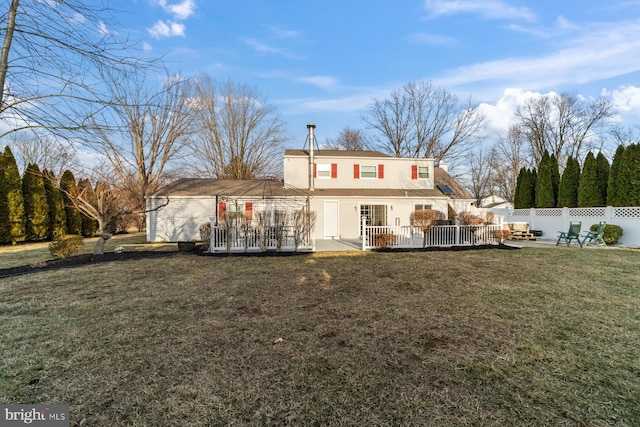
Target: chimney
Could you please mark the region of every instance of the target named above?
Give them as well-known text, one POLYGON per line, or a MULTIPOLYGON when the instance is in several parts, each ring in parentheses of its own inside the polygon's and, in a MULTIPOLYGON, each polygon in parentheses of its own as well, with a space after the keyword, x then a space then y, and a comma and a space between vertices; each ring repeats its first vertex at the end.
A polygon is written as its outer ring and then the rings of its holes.
POLYGON ((308 170, 309 176, 309 190, 312 191, 314 190, 314 145, 315 141, 314 130, 316 126, 315 124, 308 124, 307 127, 308 131, 309 149, 309 166, 308 170))

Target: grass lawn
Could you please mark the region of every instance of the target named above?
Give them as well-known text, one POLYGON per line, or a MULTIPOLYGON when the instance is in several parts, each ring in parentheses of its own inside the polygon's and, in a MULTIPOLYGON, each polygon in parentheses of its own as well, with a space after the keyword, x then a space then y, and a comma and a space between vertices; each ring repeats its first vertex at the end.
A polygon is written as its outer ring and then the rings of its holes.
POLYGON ((488 250, 457 252, 397 253, 322 253, 300 256, 266 257, 201 257, 187 254, 35 273, 0 281, 0 403, 58 402, 71 405, 72 425, 103 426, 267 425, 600 426, 640 426, 640 252, 631 250, 581 250, 577 248, 526 248, 515 251, 488 250))

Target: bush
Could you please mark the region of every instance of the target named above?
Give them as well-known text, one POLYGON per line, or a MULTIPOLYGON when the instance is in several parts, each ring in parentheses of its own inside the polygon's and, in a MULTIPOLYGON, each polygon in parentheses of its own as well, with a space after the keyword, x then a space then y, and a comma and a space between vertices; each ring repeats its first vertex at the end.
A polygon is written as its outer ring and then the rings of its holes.
POLYGON ((199 228, 200 239, 203 243, 203 248, 205 251, 210 249, 209 248, 211 240, 211 225, 210 221, 205 223, 201 224, 199 228))
MULTIPOLYGON (((620 238, 623 234, 623 229, 619 226, 611 224, 606 224, 603 236, 603 238, 606 244, 609 245, 617 244, 620 238)), ((599 224, 593 224, 590 228, 591 231, 597 231, 599 227, 599 224)))
POLYGON ((59 258, 64 258, 72 256, 77 255, 84 246, 83 237, 79 235, 64 235, 49 244, 49 250, 51 254, 59 258))
POLYGON ((380 249, 384 249, 388 248, 392 246, 396 243, 397 238, 394 234, 388 233, 379 233, 373 235, 374 245, 375 246, 380 249))

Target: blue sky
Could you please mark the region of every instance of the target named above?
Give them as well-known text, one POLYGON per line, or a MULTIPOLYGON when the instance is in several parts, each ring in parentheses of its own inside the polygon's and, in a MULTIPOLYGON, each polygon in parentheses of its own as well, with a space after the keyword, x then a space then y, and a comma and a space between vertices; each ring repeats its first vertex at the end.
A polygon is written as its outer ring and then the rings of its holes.
POLYGON ((630 122, 640 118, 640 0, 549 0, 527 1, 505 0, 327 0, 313 3, 302 0, 135 0, 118 4, 119 32, 127 32, 153 55, 163 55, 172 71, 187 75, 205 72, 220 80, 230 79, 255 86, 278 109, 287 125, 291 139, 288 146, 301 147, 305 141, 307 123, 315 122, 318 143, 335 136, 343 127, 366 128, 361 119, 374 98, 381 98, 412 80, 430 80, 462 98, 470 96, 481 106, 489 121, 488 139, 496 139, 507 127, 512 113, 527 97, 549 92, 567 92, 587 98, 607 97, 621 113, 619 120, 630 122))

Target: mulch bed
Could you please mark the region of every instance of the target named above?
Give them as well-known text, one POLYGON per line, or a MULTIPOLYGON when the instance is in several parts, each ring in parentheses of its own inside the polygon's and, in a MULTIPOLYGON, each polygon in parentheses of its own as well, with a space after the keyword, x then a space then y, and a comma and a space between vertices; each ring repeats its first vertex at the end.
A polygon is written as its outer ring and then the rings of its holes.
POLYGON ((106 262, 153 258, 158 258, 177 255, 179 252, 147 251, 133 251, 118 253, 111 252, 101 255, 85 254, 59 259, 48 260, 37 264, 8 268, 0 269, 0 278, 3 278, 32 273, 90 265, 93 265, 106 262))

